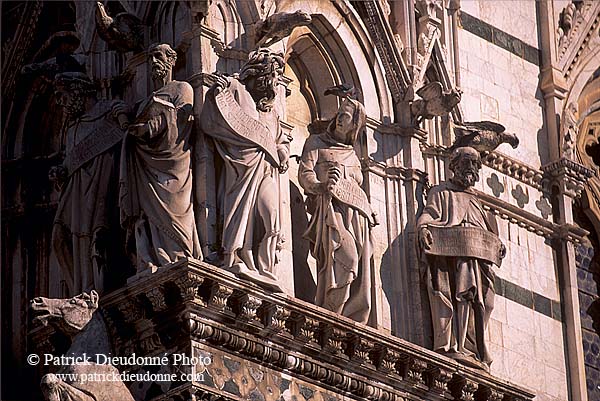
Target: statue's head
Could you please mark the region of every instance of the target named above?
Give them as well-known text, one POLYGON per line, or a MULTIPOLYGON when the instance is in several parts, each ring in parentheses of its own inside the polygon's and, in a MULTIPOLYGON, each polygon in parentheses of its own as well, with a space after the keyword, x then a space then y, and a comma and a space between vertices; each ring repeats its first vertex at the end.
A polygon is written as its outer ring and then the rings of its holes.
POLYGON ((349 145, 353 145, 357 139, 360 132, 366 125, 366 111, 363 105, 355 99, 345 98, 342 102, 334 119, 331 121, 328 129, 331 135, 339 142, 349 145))
POLYGON ((54 80, 56 103, 62 107, 70 118, 75 118, 81 115, 85 112, 85 107, 87 98, 93 98, 96 94, 96 88, 92 80, 86 74, 79 72, 64 72, 56 75, 54 80))
POLYGON ((175 50, 173 50, 169 44, 160 44, 156 43, 149 46, 147 51, 148 63, 150 64, 152 77, 153 80, 163 80, 168 77, 170 78, 170 73, 175 65, 177 58, 177 54, 175 50))
POLYGON ((250 53, 248 62, 240 69, 239 78, 253 98, 257 105, 257 109, 261 111, 270 111, 276 96, 276 89, 278 82, 278 78, 283 72, 285 62, 281 53, 275 53, 266 48, 261 48, 250 53))
POLYGON ((450 156, 449 168, 453 173, 452 182, 457 184, 466 188, 474 186, 479 179, 479 172, 482 166, 481 157, 478 151, 470 147, 460 147, 453 150, 450 156))
POLYGON ((39 297, 32 300, 30 306, 35 316, 34 321, 38 321, 45 325, 52 323, 59 329, 69 335, 72 336, 81 331, 91 319, 93 314, 98 306, 98 301, 99 297, 96 291, 92 290, 90 294, 84 293, 69 299, 54 299, 39 297))

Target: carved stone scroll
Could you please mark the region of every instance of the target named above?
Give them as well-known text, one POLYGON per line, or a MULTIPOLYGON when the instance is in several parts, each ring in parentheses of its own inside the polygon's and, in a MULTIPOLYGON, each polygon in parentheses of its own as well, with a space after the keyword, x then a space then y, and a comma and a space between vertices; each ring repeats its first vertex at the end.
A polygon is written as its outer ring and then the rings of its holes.
POLYGON ((273 140, 273 135, 268 131, 266 127, 246 113, 235 100, 231 92, 227 90, 223 90, 215 96, 216 105, 223 117, 223 120, 231 127, 231 131, 251 141, 262 148, 269 156, 274 166, 279 166, 279 158, 277 154, 277 149, 276 144, 273 140))
POLYGON ((365 193, 356 182, 348 179, 340 179, 333 187, 331 191, 332 195, 338 200, 354 208, 368 218, 371 224, 375 224, 370 203, 365 193))
POLYGON ((502 244, 498 236, 491 232, 477 227, 443 227, 429 226, 428 228, 432 234, 433 240, 431 248, 425 251, 427 254, 440 256, 463 257, 469 257, 487 260, 499 266, 501 263, 501 250, 502 244))
POLYGON ((78 143, 69 153, 66 157, 64 164, 68 170, 69 176, 76 171, 83 165, 97 156, 103 153, 123 139, 124 132, 115 121, 108 119, 99 119, 95 128, 89 133, 85 139, 78 143))

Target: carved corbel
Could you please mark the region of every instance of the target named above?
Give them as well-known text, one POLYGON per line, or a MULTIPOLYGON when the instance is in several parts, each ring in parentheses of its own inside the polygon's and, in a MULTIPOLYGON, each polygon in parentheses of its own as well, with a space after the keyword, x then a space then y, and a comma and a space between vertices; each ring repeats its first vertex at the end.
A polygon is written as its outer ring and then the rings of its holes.
POLYGON ((263 321, 264 326, 270 331, 275 333, 284 332, 290 333, 287 325, 287 323, 290 317, 291 313, 288 309, 282 306, 273 304, 263 305, 262 311, 263 321))
POLYGON ((476 395, 477 397, 477 401, 503 401, 504 397, 504 394, 500 391, 487 387, 483 387, 485 388, 480 388, 476 395))
POLYGON ((347 347, 347 335, 343 330, 333 326, 326 324, 320 328, 321 334, 321 345, 324 350, 332 354, 337 355, 344 355, 347 347))
POLYGON ((165 299, 164 287, 159 286, 151 288, 145 295, 148 299, 152 305, 154 313, 164 311, 167 307, 165 299))
POLYGON ((350 349, 350 359, 358 363, 362 364, 373 365, 371 354, 373 351, 375 346, 374 342, 366 339, 359 336, 354 335, 349 339, 350 349))
POLYGON ((387 347, 381 346, 378 352, 379 356, 378 358, 377 369, 385 373, 392 374, 400 374, 397 365, 401 358, 401 354, 387 347))
POLYGON ((404 367, 403 372, 403 377, 406 381, 418 386, 426 387, 424 372, 427 370, 428 366, 426 361, 410 356, 405 356, 400 359, 404 359, 403 363, 404 367))
POLYGON ((238 319, 245 321, 256 323, 260 322, 257 315, 257 311, 262 304, 262 300, 259 298, 249 294, 241 294, 235 298, 234 302, 235 306, 235 311, 238 319))
POLYGON ((303 315, 297 314, 292 319, 293 334, 296 339, 304 343, 314 345, 318 345, 318 336, 319 324, 318 320, 303 315))
POLYGON ((431 391, 444 396, 448 395, 448 385, 452 378, 452 373, 450 370, 438 367, 430 369, 427 373, 428 381, 428 385, 431 391))
POLYGON ((116 306, 117 310, 121 313, 125 322, 129 324, 132 324, 140 320, 145 318, 145 315, 143 307, 138 300, 129 297, 120 302, 116 306))
POLYGON ((226 285, 216 282, 211 283, 210 292, 208 303, 208 306, 219 311, 225 310, 229 308, 227 304, 230 297, 233 293, 233 289, 226 285))
POLYGON ((204 277, 193 273, 189 272, 181 277, 177 278, 174 282, 180 291, 181 297, 184 302, 192 301, 196 299, 199 299, 198 294, 199 287, 204 283, 204 277))
POLYGON ((451 392, 453 396, 456 400, 463 401, 475 401, 475 393, 478 388, 478 384, 472 380, 456 376, 451 382, 450 385, 451 392))

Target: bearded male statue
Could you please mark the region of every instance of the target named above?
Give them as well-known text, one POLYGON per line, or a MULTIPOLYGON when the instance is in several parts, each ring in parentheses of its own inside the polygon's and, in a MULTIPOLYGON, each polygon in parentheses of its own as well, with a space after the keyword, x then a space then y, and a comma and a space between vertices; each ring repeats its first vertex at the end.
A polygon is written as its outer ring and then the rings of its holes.
POLYGON ((280 232, 279 200, 279 174, 284 174, 288 167, 289 149, 289 139, 280 126, 280 120, 274 106, 279 88, 279 76, 283 73, 284 61, 281 54, 273 53, 268 49, 262 48, 250 53, 248 61, 234 77, 217 76, 217 81, 207 94, 201 117, 201 126, 204 133, 212 138, 223 165, 218 195, 222 218, 222 237, 223 267, 243 278, 274 291, 282 291, 277 275, 278 249, 283 239, 280 232))
POLYGON ((148 48, 148 61, 151 68, 154 91, 137 106, 135 119, 129 127, 127 137, 124 143, 121 164, 120 202, 122 223, 135 238, 137 261, 137 275, 152 273, 161 267, 186 258, 202 258, 196 228, 192 203, 192 182, 190 137, 192 126, 193 89, 189 83, 172 80, 172 73, 177 57, 176 52, 167 44, 155 44, 148 48))
POLYGON ((56 75, 54 82, 57 103, 62 106, 67 118, 65 157, 63 164, 52 168, 49 173, 50 178, 61 192, 52 233, 52 247, 70 294, 93 290, 102 293, 108 284, 109 266, 119 264, 115 261, 122 257, 118 248, 110 243, 111 238, 119 237, 118 204, 118 168, 120 144, 125 134, 123 126, 127 119, 128 108, 122 101, 97 101, 96 89, 92 81, 86 74, 79 72, 65 72, 56 75))
POLYGON ((479 179, 479 171, 482 165, 479 152, 470 147, 458 147, 450 155, 449 169, 454 173, 450 180, 432 188, 428 194, 426 207, 417 222, 420 244, 427 267, 426 277, 433 327, 433 349, 470 366, 488 370, 492 360, 485 339, 488 324, 494 305, 494 264, 499 266, 507 250, 497 236, 497 225, 494 216, 486 212, 472 187, 479 179))

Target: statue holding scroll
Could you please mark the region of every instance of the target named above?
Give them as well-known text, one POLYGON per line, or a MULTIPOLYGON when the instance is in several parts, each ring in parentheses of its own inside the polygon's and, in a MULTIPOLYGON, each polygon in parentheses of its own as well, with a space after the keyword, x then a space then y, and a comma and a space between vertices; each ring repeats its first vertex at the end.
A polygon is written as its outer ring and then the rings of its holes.
POLYGON ((148 58, 152 73, 154 91, 137 106, 135 119, 129 127, 123 150, 121 165, 120 203, 122 224, 135 236, 137 259, 137 275, 155 272, 160 267, 187 258, 202 258, 196 228, 192 203, 192 182, 190 137, 192 126, 193 89, 189 83, 172 80, 172 70, 178 54, 167 44, 154 44, 148 50, 148 58))
POLYGON ((282 56, 265 48, 250 53, 248 62, 243 66, 239 74, 233 77, 218 76, 217 81, 207 94, 201 117, 201 126, 204 133, 212 138, 223 163, 218 196, 223 221, 222 230, 223 267, 244 278, 275 291, 281 291, 276 272, 277 253, 283 239, 280 234, 279 201, 279 175, 288 170, 289 138, 281 131, 279 117, 273 107, 278 91, 278 76, 283 73, 284 61, 282 56))
POLYGON ((303 149, 299 170, 299 182, 307 196, 307 210, 312 215, 307 230, 304 235, 311 243, 311 252, 317 261, 317 286, 315 304, 363 323, 368 323, 370 316, 373 292, 371 265, 372 248, 371 229, 377 223, 367 197, 360 185, 363 179, 361 165, 353 147, 358 135, 366 123, 366 113, 362 104, 348 97, 343 100, 335 118, 331 120, 324 132, 312 134, 307 140, 303 149))
POLYGON ((458 147, 451 153, 449 168, 454 174, 450 180, 432 188, 428 194, 426 207, 418 220, 419 240, 427 265, 427 281, 433 326, 433 349, 469 365, 488 370, 492 360, 486 345, 485 334, 494 304, 494 278, 493 264, 500 265, 506 251, 497 234, 497 226, 494 216, 485 212, 475 192, 471 189, 478 180, 482 162, 478 151, 469 147, 458 147))
POLYGON ((105 279, 108 265, 114 262, 119 248, 110 243, 111 238, 119 237, 119 227, 117 203, 118 164, 120 144, 125 134, 124 126, 128 107, 121 101, 97 101, 95 85, 88 76, 80 72, 66 72, 55 75, 56 102, 63 107, 67 117, 67 128, 65 148, 65 159, 62 165, 54 167, 49 172, 50 178, 61 191, 60 200, 56 212, 52 236, 52 246, 70 294, 96 289, 101 292, 105 289, 105 279))

